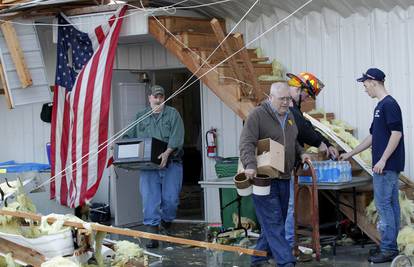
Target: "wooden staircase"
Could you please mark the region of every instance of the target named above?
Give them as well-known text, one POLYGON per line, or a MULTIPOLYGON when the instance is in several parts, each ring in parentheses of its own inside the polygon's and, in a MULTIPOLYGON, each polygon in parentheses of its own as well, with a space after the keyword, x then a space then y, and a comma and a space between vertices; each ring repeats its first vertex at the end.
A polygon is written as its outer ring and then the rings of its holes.
MULTIPOLYGON (((244 48, 243 36, 239 33, 231 34, 217 51, 213 52, 226 35, 226 29, 224 20, 168 16, 160 16, 156 18, 149 18, 149 33, 170 52, 175 55, 178 59, 219 97, 222 101, 244 120, 247 116, 251 109, 267 97, 272 81, 258 81, 259 75, 272 75, 272 65, 268 63, 268 57, 258 57, 254 49, 248 49, 244 48), (224 62, 221 62, 239 50, 234 56, 224 62), (216 69, 210 70, 219 63, 216 69)), ((358 199, 358 225, 374 242, 379 243, 379 235, 374 225, 368 222, 364 210, 367 199, 363 193, 358 199)), ((309 111, 316 107, 314 101, 302 102, 302 111, 309 111)), ((341 210, 349 219, 354 220, 352 209, 341 205, 341 210)), ((414 199, 414 188, 411 184, 404 191, 414 199)), ((358 171, 365 176, 364 170, 358 168, 358 164, 354 164, 354 171, 358 171)), ((340 197, 343 203, 351 204, 351 199, 340 197)))
POLYGON ((213 53, 214 50, 224 38, 226 34, 225 22, 223 20, 213 19, 211 21, 207 19, 183 17, 162 16, 149 19, 149 31, 152 36, 173 54, 192 72, 205 84, 228 106, 241 118, 245 119, 252 108, 266 98, 269 93, 271 82, 263 82, 258 80, 259 75, 272 75, 272 64, 268 63, 268 57, 258 57, 254 49, 248 49, 244 48, 243 36, 239 33, 231 34, 223 43, 218 50, 213 53), (231 57, 235 52, 240 50, 240 52, 231 57), (214 70, 210 69, 219 64, 214 70), (226 62, 221 62, 227 58, 229 58, 226 62), (201 66, 201 70, 197 71, 201 66))

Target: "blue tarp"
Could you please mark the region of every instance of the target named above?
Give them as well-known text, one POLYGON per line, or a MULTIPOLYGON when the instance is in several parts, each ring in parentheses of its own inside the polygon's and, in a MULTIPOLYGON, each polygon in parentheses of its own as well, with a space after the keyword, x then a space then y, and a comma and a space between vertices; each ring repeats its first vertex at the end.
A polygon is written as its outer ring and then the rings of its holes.
POLYGON ((32 171, 39 172, 41 171, 50 169, 50 165, 46 164, 34 163, 18 163, 12 160, 13 161, 0 162, 0 173, 11 173, 28 172, 32 171))

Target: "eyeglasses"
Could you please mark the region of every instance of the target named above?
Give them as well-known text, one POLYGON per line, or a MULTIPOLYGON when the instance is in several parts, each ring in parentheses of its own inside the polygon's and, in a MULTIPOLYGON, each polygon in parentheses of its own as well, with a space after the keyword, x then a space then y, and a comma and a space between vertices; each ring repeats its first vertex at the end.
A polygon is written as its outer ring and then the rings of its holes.
POLYGON ((290 102, 292 99, 292 97, 288 96, 286 97, 277 97, 278 100, 282 102, 290 102))

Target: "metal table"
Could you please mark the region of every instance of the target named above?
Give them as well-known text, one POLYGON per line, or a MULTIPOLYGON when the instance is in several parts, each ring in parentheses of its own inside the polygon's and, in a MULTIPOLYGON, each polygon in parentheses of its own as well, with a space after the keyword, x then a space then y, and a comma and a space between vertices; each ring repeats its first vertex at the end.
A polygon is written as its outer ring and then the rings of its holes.
MULTIPOLYGON (((372 177, 353 177, 351 182, 343 183, 318 183, 318 190, 341 190, 345 189, 354 188, 367 185, 372 181, 372 177)), ((224 188, 236 188, 233 181, 233 177, 226 177, 228 178, 223 178, 211 180, 201 181, 198 182, 202 188, 213 188, 217 189, 224 188)), ((309 185, 312 183, 300 183, 300 185, 309 185)))

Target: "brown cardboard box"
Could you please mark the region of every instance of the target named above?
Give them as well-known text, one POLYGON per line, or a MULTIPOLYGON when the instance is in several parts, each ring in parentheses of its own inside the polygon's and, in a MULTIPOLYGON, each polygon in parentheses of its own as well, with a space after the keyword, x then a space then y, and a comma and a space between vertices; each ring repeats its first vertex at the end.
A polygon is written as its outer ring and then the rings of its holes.
MULTIPOLYGON (((279 172, 284 172, 284 165, 285 159, 284 146, 277 142, 269 138, 258 141, 257 148, 257 175, 265 175, 271 177, 279 177, 279 172)), ((239 173, 244 171, 243 166, 239 160, 238 173, 239 173)))

